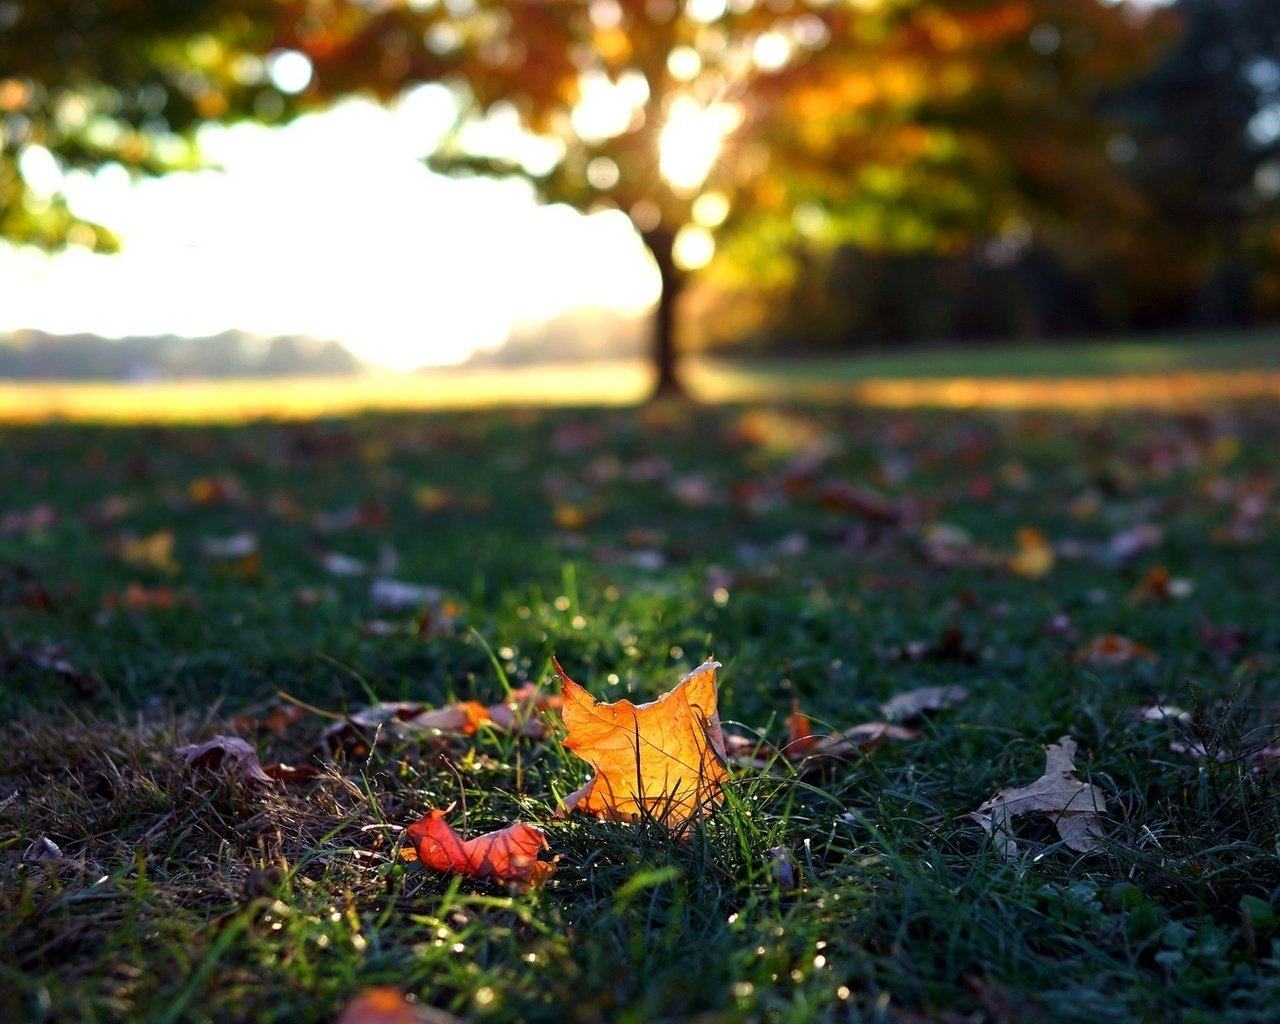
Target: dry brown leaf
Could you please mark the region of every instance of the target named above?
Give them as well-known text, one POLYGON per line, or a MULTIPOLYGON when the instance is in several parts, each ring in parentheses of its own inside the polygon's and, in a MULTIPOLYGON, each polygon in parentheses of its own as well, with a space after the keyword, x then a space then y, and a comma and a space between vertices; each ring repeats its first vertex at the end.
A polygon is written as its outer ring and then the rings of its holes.
POLYGON ((506 828, 463 841, 444 820, 445 812, 437 809, 431 811, 407 829, 406 835, 413 845, 418 861, 435 870, 459 873, 478 878, 491 878, 520 885, 539 885, 554 872, 554 862, 537 860, 537 854, 548 846, 542 829, 518 822, 506 828))
POLYGON ((270 783, 274 781, 263 769, 254 748, 245 741, 236 737, 220 735, 202 744, 194 744, 175 748, 174 753, 185 760, 194 768, 206 770, 230 769, 244 781, 270 783))
POLYGON ((490 720, 489 712, 484 706, 474 701, 462 701, 442 708, 426 711, 403 721, 402 725, 408 728, 460 733, 464 735, 474 734, 479 727, 490 720))
POLYGON ((554 666, 563 684, 563 719, 568 733, 563 746, 590 763, 597 773, 582 789, 564 798, 561 814, 577 809, 614 821, 636 821, 650 816, 672 830, 684 831, 723 799, 722 785, 727 778, 725 743, 717 711, 715 676, 719 663, 709 660, 682 679, 674 689, 650 703, 637 706, 628 700, 602 703, 567 677, 557 662, 554 666))
POLYGON ((882 716, 891 721, 908 721, 939 710, 944 710, 964 701, 968 698, 968 690, 959 686, 933 686, 913 689, 894 696, 879 706, 882 716))
POLYGON ((1046 769, 1041 777, 1025 787, 1007 788, 1000 791, 969 815, 985 829, 1003 856, 1011 859, 1017 855, 1017 845, 1012 836, 1010 821, 1015 816, 1031 812, 1043 812, 1051 817, 1064 843, 1076 852, 1087 852, 1096 848, 1100 831, 1098 816, 1107 812, 1106 795, 1096 786, 1085 783, 1075 777, 1076 767, 1074 761, 1077 745, 1073 737, 1065 736, 1046 747, 1046 769))
POLYGON ((765 855, 768 862, 771 876, 782 889, 794 889, 798 883, 798 874, 794 859, 789 849, 783 846, 776 846, 765 851, 765 855))
POLYGON ((1098 667, 1116 667, 1128 664, 1136 659, 1155 661, 1157 656, 1150 648, 1127 637, 1117 634, 1106 634, 1095 638, 1074 654, 1074 660, 1098 667))

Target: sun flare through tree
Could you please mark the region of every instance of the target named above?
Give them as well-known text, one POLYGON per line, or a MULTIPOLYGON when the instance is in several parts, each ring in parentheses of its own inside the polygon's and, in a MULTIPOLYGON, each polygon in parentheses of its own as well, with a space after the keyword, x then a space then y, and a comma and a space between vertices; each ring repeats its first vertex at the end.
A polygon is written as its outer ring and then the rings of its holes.
POLYGON ((1052 206, 1086 169, 1104 210, 1116 201, 1097 133, 1057 127, 1083 124, 1098 83, 1131 74, 1151 57, 1162 36, 1152 19, 1103 5, 1052 0, 935 0, 759 3, 754 0, 513 0, 418 0, 372 5, 354 0, 291 0, 274 45, 307 56, 314 70, 307 94, 319 100, 369 88, 387 98, 415 81, 442 81, 452 90, 460 116, 431 161, 440 170, 524 177, 543 199, 586 211, 621 210, 646 244, 662 279, 652 347, 657 392, 679 391, 675 311, 684 283, 736 235, 782 249, 799 230, 831 243, 852 238, 861 244, 942 247, 1001 230, 1037 204, 1052 206), (1029 34, 1046 27, 1073 44, 1049 52, 1028 43, 1029 34))

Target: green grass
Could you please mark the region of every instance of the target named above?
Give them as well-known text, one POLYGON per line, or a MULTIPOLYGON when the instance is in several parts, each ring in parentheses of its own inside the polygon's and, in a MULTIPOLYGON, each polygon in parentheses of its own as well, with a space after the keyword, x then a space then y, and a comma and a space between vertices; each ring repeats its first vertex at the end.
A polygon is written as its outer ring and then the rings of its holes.
POLYGON ((1280 1000, 1280 805, 1272 756, 1280 697, 1280 566, 1274 458, 1280 407, 1258 403, 1175 415, 898 411, 796 406, 416 414, 228 427, 3 427, 0 441, 0 715, 0 1018, 27 1021, 329 1021, 361 989, 385 983, 474 1021, 1259 1021, 1280 1000), (970 699, 919 724, 920 736, 805 777, 736 770, 726 806, 685 843, 659 829, 553 816, 558 798, 586 779, 586 766, 560 747, 482 730, 472 738, 387 737, 370 751, 316 758, 316 740, 331 719, 308 714, 278 734, 251 726, 282 693, 337 715, 376 700, 499 700, 506 682, 546 681, 552 654, 597 697, 651 699, 711 654, 721 661, 720 714, 732 730, 780 741, 793 700, 833 730, 877 718, 880 701, 919 685, 963 684, 970 699), (1022 857, 1005 862, 966 814, 1002 787, 1031 783, 1044 769, 1043 745, 1069 733, 1081 743, 1080 776, 1103 788, 1111 805, 1100 850, 1072 854, 1041 815, 1017 819, 1022 857), (454 803, 451 821, 471 835, 521 819, 545 828, 559 868, 547 887, 524 893, 429 872, 397 858, 404 824, 454 803), (298 786, 258 787, 188 769, 172 748, 238 729, 267 761, 322 765, 322 777, 298 786), (325 551, 374 562, 395 552, 394 578, 444 587, 456 619, 373 607, 369 577, 328 575, 325 551), (1051 573, 1024 579, 1003 564, 1021 527, 1037 527, 1059 547, 1051 573), (1075 656, 1091 639, 1116 632, 1147 645, 1156 657, 1104 668, 1075 656), (173 530, 175 570, 126 563, 121 538, 173 530), (972 565, 943 566, 926 555, 938 523, 967 531, 972 565), (259 538, 258 567, 205 556, 203 541, 246 531, 259 538), (894 523, 861 514, 834 484, 874 489, 902 511, 894 523), (1139 584, 1157 565, 1195 585, 1185 598, 1141 597, 1139 584), (173 607, 114 607, 131 583, 171 590, 173 607), (1189 722, 1143 721, 1131 712, 1159 700, 1188 709, 1189 722), (765 851, 789 848, 802 884, 781 888, 765 851), (60 846, 62 861, 34 863, 27 851, 43 836, 60 846))
POLYGON ((1280 370, 1280 332, 1252 331, 1245 333, 1155 335, 1141 340, 1099 338, 1076 341, 907 347, 856 355, 783 361, 762 359, 755 369, 751 360, 725 363, 725 368, 752 377, 762 374, 790 384, 848 382, 888 378, 1024 378, 1154 374, 1201 371, 1280 370))

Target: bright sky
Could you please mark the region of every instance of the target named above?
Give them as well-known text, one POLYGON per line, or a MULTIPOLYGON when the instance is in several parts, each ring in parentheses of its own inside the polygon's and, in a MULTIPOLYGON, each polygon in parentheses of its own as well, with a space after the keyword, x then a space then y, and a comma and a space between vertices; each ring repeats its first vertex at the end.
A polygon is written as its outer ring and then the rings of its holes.
POLYGON ((498 345, 517 322, 544 319, 578 304, 641 312, 657 298, 658 275, 626 217, 616 212, 585 217, 565 207, 539 207, 524 183, 447 179, 430 173, 422 163, 453 115, 445 90, 427 85, 388 110, 357 100, 276 130, 249 124, 203 131, 201 150, 225 171, 187 173, 133 183, 120 167, 67 176, 62 183, 76 212, 110 228, 122 238, 123 253, 105 257, 74 249, 51 257, 0 243, 0 333, 29 328, 54 333, 90 332, 108 336, 167 334, 206 336, 232 328, 263 335, 300 334, 341 341, 363 359, 396 369, 461 361, 477 348, 498 345))

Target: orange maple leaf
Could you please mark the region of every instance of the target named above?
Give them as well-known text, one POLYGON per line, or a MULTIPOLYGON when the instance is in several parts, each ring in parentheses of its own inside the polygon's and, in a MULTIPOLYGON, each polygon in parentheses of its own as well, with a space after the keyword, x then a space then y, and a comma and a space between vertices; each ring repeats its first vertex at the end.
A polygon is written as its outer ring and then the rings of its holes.
POLYGON ((557 661, 554 665, 563 685, 563 719, 568 733, 563 746, 591 764, 597 774, 582 788, 564 799, 561 814, 577 809, 611 820, 634 821, 650 816, 670 829, 682 831, 722 800, 726 755, 724 738, 717 713, 715 673, 720 663, 708 661, 683 678, 676 687, 653 702, 637 706, 627 699, 611 703, 600 702, 567 677, 557 661))
POLYGON ((407 829, 406 835, 413 844, 418 860, 429 868, 524 885, 539 885, 554 872, 554 863, 537 859, 538 852, 548 846, 545 835, 541 829, 519 822, 505 828, 463 841, 444 820, 445 812, 435 808, 407 829))

